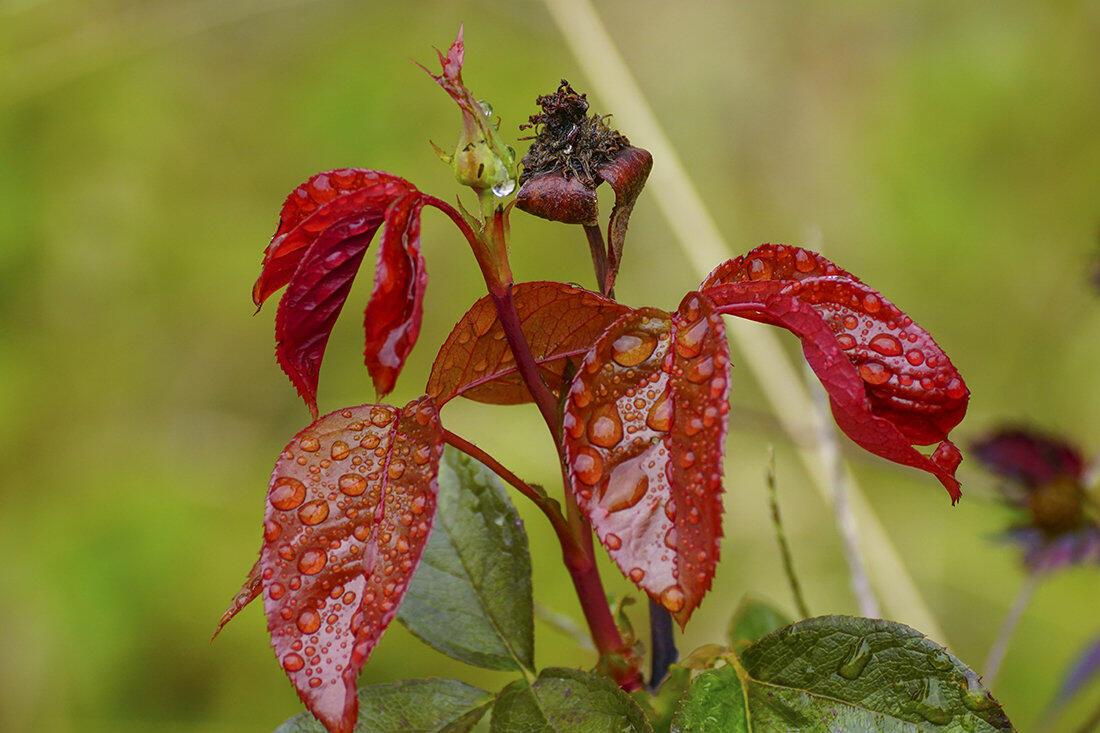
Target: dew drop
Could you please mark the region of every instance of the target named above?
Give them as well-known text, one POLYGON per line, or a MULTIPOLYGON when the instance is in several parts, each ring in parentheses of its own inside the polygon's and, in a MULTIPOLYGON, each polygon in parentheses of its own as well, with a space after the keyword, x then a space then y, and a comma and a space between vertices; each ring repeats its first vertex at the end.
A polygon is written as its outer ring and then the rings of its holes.
POLYGON ((297 627, 302 633, 309 634, 316 632, 320 628, 321 620, 319 615, 314 609, 306 609, 301 612, 298 617, 296 623, 297 627))
POLYGON ((327 502, 323 499, 316 499, 305 503, 298 509, 298 515, 303 524, 310 526, 319 524, 325 520, 329 514, 329 507, 327 502))
POLYGON ((636 583, 640 583, 644 578, 646 574, 644 569, 639 567, 631 568, 628 574, 630 579, 636 583))
POLYGON ((883 333, 879 333, 871 339, 869 346, 878 353, 887 356, 897 356, 902 354, 902 347, 900 341, 895 337, 889 334, 883 333))
POLYGON ((515 179, 507 178, 506 180, 492 187, 492 193, 498 197, 505 197, 511 194, 515 190, 516 184, 515 179))
POLYGON ((925 358, 924 353, 918 349, 911 349, 906 354, 906 358, 909 363, 914 366, 918 366, 924 362, 925 358))
POLYGON ((372 433, 367 433, 360 442, 360 446, 366 449, 371 450, 378 447, 380 443, 380 438, 376 435, 372 433))
POLYGON ((660 595, 660 603, 671 613, 676 613, 684 607, 685 601, 685 597, 681 588, 677 585, 671 585, 663 590, 660 595))
POLYGON ((771 279, 772 273, 772 268, 771 263, 760 258, 751 258, 748 263, 748 273, 750 280, 756 281, 767 280, 771 279))
POLYGON ((622 545, 621 537, 613 533, 609 533, 604 538, 603 542, 608 549, 614 551, 620 549, 622 545))
POLYGON ((296 672, 300 670, 304 667, 304 661, 301 656, 294 652, 290 652, 283 657, 282 661, 282 665, 285 670, 289 672, 296 672))
POLYGON ((275 480, 271 491, 269 500, 273 507, 282 511, 292 510, 300 505, 305 500, 306 488, 302 482, 292 477, 284 476, 275 480))
POLYGON ((660 432, 666 432, 670 429, 673 415, 673 402, 669 392, 665 392, 650 409, 647 415, 646 424, 650 429, 660 432))
POLYGON ((330 455, 333 460, 342 460, 348 457, 350 453, 350 449, 347 443, 338 439, 332 445, 330 455))
POLYGON ((374 407, 371 412, 371 420, 372 424, 378 427, 384 427, 388 425, 392 422, 393 418, 391 411, 380 407, 374 407))
POLYGON ((298 568, 301 573, 308 575, 314 575, 320 572, 326 566, 327 558, 323 551, 315 549, 309 549, 303 552, 298 562, 298 568))
POLYGON ((864 638, 859 641, 853 648, 847 659, 841 664, 837 671, 839 675, 849 680, 856 680, 864 670, 872 657, 872 652, 869 642, 864 638))
POLYGON ((655 350, 657 342, 655 338, 649 334, 638 332, 638 333, 620 335, 612 344, 612 357, 615 362, 625 367, 637 366, 647 360, 655 350))
POLYGON ((274 582, 269 585, 268 590, 268 594, 271 599, 277 600, 285 594, 285 586, 278 582, 274 582))
POLYGON ((610 475, 607 485, 601 498, 601 504, 610 512, 620 511, 636 505, 648 491, 649 479, 642 465, 643 455, 615 466, 610 475))
POLYGON ((589 441, 598 446, 606 448, 615 447, 623 438, 623 425, 617 409, 614 403, 608 403, 597 408, 589 420, 587 429, 589 441))
POLYGON ((300 440, 299 445, 302 450, 310 453, 318 451, 320 447, 320 442, 315 436, 303 436, 300 440))
POLYGON ((597 484, 603 476, 603 460, 595 450, 586 446, 583 446, 577 450, 572 462, 573 473, 581 482, 591 486, 597 484))
POLYGON ((338 485, 341 492, 348 496, 358 496, 366 492, 367 484, 365 477, 354 473, 348 473, 341 476, 338 480, 338 485))
POLYGON ((399 480, 404 473, 406 466, 405 462, 399 459, 393 459, 387 469, 387 475, 390 480, 399 480))
POLYGON ((806 273, 812 271, 816 265, 810 254, 801 248, 800 248, 796 249, 794 257, 796 269, 800 272, 806 273))
POLYGON ((676 338, 676 354, 683 358, 693 358, 701 353, 709 325, 708 319, 703 318, 692 324, 679 329, 676 338))
POLYGON ((890 371, 883 365, 877 362, 872 361, 859 365, 859 371, 860 375, 865 382, 872 385, 880 385, 889 381, 892 375, 890 371))
POLYGON ((278 523, 272 520, 266 520, 264 523, 264 538, 266 542, 273 542, 278 539, 281 534, 282 528, 278 523))

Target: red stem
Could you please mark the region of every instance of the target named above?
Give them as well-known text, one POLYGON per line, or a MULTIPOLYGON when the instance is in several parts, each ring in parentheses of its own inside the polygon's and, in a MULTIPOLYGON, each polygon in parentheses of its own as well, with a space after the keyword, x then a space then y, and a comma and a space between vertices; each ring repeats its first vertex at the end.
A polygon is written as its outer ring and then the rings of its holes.
MULTIPOLYGON (((438 198, 425 195, 425 202, 447 214, 467 238, 477 259, 520 374, 553 437, 559 459, 563 459, 561 443, 561 419, 556 398, 543 381, 525 336, 514 304, 512 277, 507 259, 506 218, 498 211, 482 230, 490 242, 477 234, 463 215, 453 207, 438 198)), ((568 522, 563 528, 555 518, 550 519, 562 545, 563 560, 572 580, 595 646, 604 660, 622 660, 610 663, 608 671, 624 690, 633 691, 642 687, 642 678, 631 651, 623 640, 611 612, 597 567, 590 525, 578 509, 567 481, 563 484, 568 522)), ((499 468, 508 474, 498 473, 546 512, 542 497, 535 498, 531 494, 536 492, 484 452, 450 432, 445 434, 477 452, 475 456, 495 471, 499 468)))

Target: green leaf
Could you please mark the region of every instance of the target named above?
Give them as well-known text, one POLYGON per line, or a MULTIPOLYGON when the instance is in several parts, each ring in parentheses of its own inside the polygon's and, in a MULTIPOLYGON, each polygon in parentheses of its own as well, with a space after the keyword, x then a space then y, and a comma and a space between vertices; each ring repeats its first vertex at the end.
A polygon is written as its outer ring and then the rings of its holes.
POLYGON ((978 675, 953 656, 915 630, 894 622, 838 616, 823 616, 787 626, 759 639, 738 657, 730 656, 731 665, 699 675, 675 716, 671 730, 694 733, 791 730, 808 731, 861 730, 888 732, 944 731, 974 733, 1014 730, 1000 706, 980 684, 978 675))
POLYGON ((578 670, 558 668, 546 668, 532 685, 524 681, 515 681, 499 692, 491 717, 491 733, 648 733, 652 730, 641 708, 609 678, 578 670))
POLYGON ((687 695, 683 697, 673 717, 670 729, 673 733, 703 732, 746 733, 751 730, 746 714, 746 702, 741 681, 733 666, 726 666, 704 672, 695 679, 687 695))
POLYGON ((672 719, 679 701, 687 691, 691 684, 691 669, 674 663, 669 668, 667 675, 662 682, 658 690, 652 693, 642 690, 631 693, 631 696, 645 712, 655 733, 668 733, 672 719))
POLYGON ((740 650, 776 629, 789 625, 791 621, 785 614, 768 602, 745 595, 741 601, 731 620, 728 633, 731 647, 740 650))
POLYGON ((497 670, 534 669, 533 609, 530 555, 522 521, 497 478, 481 464, 448 447, 440 464, 438 506, 434 528, 418 569, 400 607, 398 618, 411 632, 438 651, 469 664, 497 670))
MULTIPOLYGON (((445 679, 418 679, 390 683, 361 686, 358 692, 360 712, 354 733, 468 733, 484 715, 493 699, 490 693, 455 680, 445 679)), ((275 733, 325 733, 325 728, 308 712, 292 717, 276 729, 275 733)))

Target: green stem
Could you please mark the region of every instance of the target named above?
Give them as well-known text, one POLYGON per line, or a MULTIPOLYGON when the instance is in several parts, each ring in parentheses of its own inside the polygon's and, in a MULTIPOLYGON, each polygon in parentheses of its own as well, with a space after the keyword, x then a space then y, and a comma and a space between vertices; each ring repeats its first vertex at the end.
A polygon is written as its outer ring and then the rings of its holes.
POLYGON ((766 476, 772 520, 785 571, 798 612, 803 619, 811 616, 803 595, 800 582, 794 569, 792 556, 784 531, 778 502, 775 466, 774 449, 769 446, 769 452, 766 476))
POLYGON ((991 689, 998 675, 1014 633, 1037 588, 1042 576, 1037 573, 1029 573, 1012 604, 990 649, 983 667, 984 674, 983 683, 987 688, 991 689))

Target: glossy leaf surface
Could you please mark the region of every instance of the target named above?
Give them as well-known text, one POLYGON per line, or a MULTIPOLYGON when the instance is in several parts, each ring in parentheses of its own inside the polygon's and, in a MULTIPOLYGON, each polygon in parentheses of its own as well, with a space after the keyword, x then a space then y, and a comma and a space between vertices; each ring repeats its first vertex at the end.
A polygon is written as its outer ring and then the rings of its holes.
POLYGON ((1000 706, 981 685, 977 674, 948 652, 909 627, 887 621, 828 615, 797 623, 763 637, 740 655, 739 664, 700 674, 679 708, 671 730, 695 733, 786 730, 963 731, 993 732, 1014 730, 1000 706))
POLYGON ((253 300, 257 306, 289 282, 305 253, 318 238, 332 227, 348 219, 364 216, 375 227, 381 224, 385 210, 392 201, 417 190, 408 181, 382 172, 364 169, 346 168, 316 174, 300 185, 287 197, 280 213, 280 223, 264 255, 262 271, 253 288, 253 300))
POLYGON ((365 362, 379 395, 385 395, 392 391, 398 376, 419 335, 423 314, 423 302, 428 280, 420 245, 420 215, 423 205, 420 195, 409 195, 394 202, 386 211, 384 233, 379 251, 373 291, 365 311, 365 362))
MULTIPOLYGON (((355 733, 406 733, 412 731, 439 733, 465 733, 473 728, 487 711, 493 699, 491 694, 456 680, 433 678, 369 685, 358 689, 359 717, 354 729, 355 733)), ((310 713, 302 713, 288 720, 277 729, 274 733, 323 733, 325 729, 310 713)))
POLYGON ((683 627, 710 586, 718 556, 722 508, 722 457, 728 410, 729 354, 722 320, 705 298, 689 293, 675 315, 649 308, 631 312, 616 320, 596 342, 574 379, 565 405, 564 444, 572 492, 605 547, 626 576, 666 608, 683 627))
POLYGON ((419 569, 404 598, 398 618, 411 632, 437 650, 466 663, 491 669, 534 669, 534 637, 530 555, 522 521, 498 479, 480 463, 449 447, 440 465, 438 505, 434 528, 419 569))
POLYGON ((356 719, 356 675, 394 615, 427 543, 436 505, 436 475, 443 446, 435 405, 426 396, 401 409, 379 405, 365 405, 328 414, 295 436, 277 461, 269 488, 261 564, 268 629, 277 658, 308 709, 333 733, 350 731, 356 719))
MULTIPOLYGON (((563 283, 538 281, 516 284, 512 292, 522 328, 548 387, 557 394, 562 388, 563 376, 570 362, 579 363, 604 328, 630 309, 590 291, 563 283)), ((439 351, 428 382, 427 391, 440 406, 459 395, 476 401, 493 404, 519 404, 531 401, 531 396, 518 372, 491 297, 485 296, 476 302, 457 323, 439 351)))
POLYGON ((651 728, 643 712, 633 700, 607 677, 578 670, 559 668, 543 669, 533 684, 520 680, 509 685, 500 692, 492 710, 490 731, 496 733, 604 733, 611 731, 619 733, 649 733, 651 728))
POLYGON ((870 452, 896 462, 920 468, 936 475, 956 502, 961 494, 954 474, 962 456, 946 435, 964 416, 970 394, 955 367, 927 333, 881 295, 822 258, 799 248, 776 245, 765 245, 718 268, 706 281, 705 294, 727 313, 787 328, 802 340, 804 356, 828 392, 836 422, 851 439, 870 452), (931 456, 925 456, 912 446, 939 443, 931 456))

